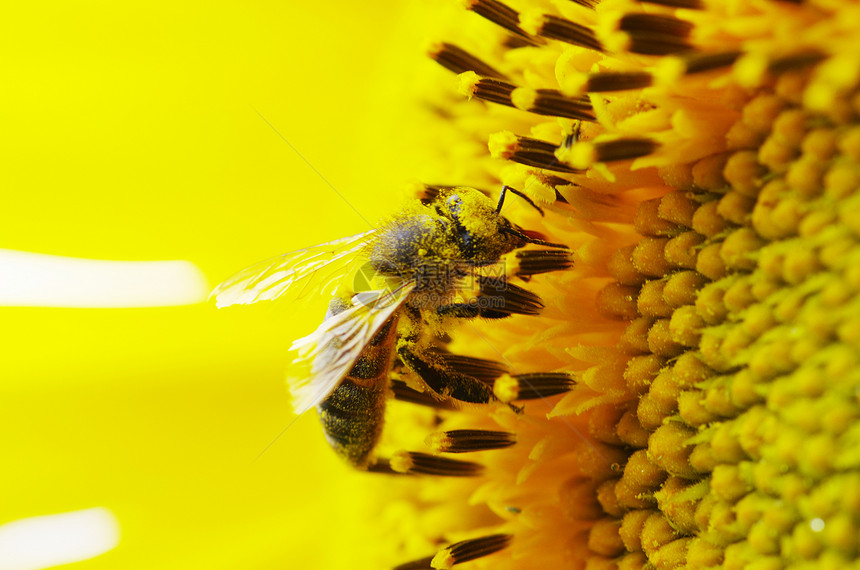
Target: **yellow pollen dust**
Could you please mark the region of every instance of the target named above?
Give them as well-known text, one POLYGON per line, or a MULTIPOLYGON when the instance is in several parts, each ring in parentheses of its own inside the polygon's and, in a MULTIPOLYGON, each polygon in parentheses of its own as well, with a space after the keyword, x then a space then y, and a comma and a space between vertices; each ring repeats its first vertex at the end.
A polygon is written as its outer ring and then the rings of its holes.
POLYGON ((454 566, 455 561, 453 556, 446 550, 442 550, 433 557, 431 564, 431 568, 439 570, 448 570, 454 566))
POLYGON ((514 401, 519 396, 519 384, 517 380, 507 373, 497 378, 493 386, 493 393, 500 401, 505 403, 514 401))

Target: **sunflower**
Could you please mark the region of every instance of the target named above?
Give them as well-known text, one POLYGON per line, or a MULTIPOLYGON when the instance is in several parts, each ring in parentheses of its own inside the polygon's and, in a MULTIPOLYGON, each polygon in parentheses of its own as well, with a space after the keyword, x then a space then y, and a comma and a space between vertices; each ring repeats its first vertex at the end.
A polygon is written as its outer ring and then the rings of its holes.
MULTIPOLYGON (((390 208, 379 196, 408 174, 425 182, 496 190, 507 184, 528 196, 544 213, 518 199, 507 200, 505 216, 573 249, 574 269, 536 277, 526 286, 544 299, 543 314, 452 330, 453 352, 500 362, 506 371, 492 381, 498 397, 525 407, 442 412, 397 402, 389 406, 383 449, 418 451, 475 465, 468 477, 396 476, 351 473, 328 452, 313 417, 301 418, 270 451, 256 458, 287 423, 282 381, 284 339, 316 324, 291 318, 290 331, 266 318, 218 314, 204 306, 109 309, 4 308, 4 478, 4 533, 19 519, 75 510, 96 520, 108 509, 119 530, 101 528, 114 550, 80 565, 87 568, 258 568, 309 567, 493 568, 856 567, 860 503, 858 412, 858 210, 860 7, 846 0, 719 2, 715 0, 621 1, 469 1, 467 13, 430 2, 415 15, 399 4, 374 14, 369 4, 355 11, 295 3, 161 3, 110 9, 17 4, 5 19, 12 56, 4 61, 12 88, 3 91, 7 193, 4 247, 68 256, 134 260, 191 259, 216 282, 248 262, 366 228, 283 144, 288 139, 339 189, 370 219, 390 208), (528 374, 556 375, 555 395, 519 402, 528 374), (424 32, 438 39, 425 63, 415 63, 408 52, 424 32), (416 99, 425 105, 418 118, 403 108, 416 99), (347 123, 355 115, 371 118, 363 130, 347 123), (391 36, 369 38, 365 30, 381 27, 391 36), (333 83, 309 79, 321 67, 333 83), (390 45, 368 57, 371 42, 390 45), (290 219, 289 211, 325 213, 290 219)), ((0 552, 15 554, 6 534, 0 552)))
POLYGON ((547 304, 541 318, 513 317, 502 326, 469 326, 457 331, 451 350, 501 362, 508 372, 493 381, 498 398, 516 402, 530 373, 564 373, 574 381, 566 393, 526 402, 522 415, 505 408, 424 415, 392 406, 393 445, 408 445, 406 434, 433 432, 426 442, 436 455, 471 450, 472 476, 410 478, 385 488, 389 503, 380 524, 399 541, 400 569, 445 568, 469 561, 474 568, 842 568, 857 563, 860 525, 860 429, 857 394, 860 383, 860 247, 860 35, 860 5, 834 1, 736 3, 699 0, 516 2, 468 0, 457 29, 430 50, 450 90, 435 89, 436 136, 446 142, 443 163, 456 165, 457 182, 483 188, 516 187, 541 208, 521 202, 507 213, 523 226, 570 245, 576 264, 572 270, 535 279, 530 285, 547 304))

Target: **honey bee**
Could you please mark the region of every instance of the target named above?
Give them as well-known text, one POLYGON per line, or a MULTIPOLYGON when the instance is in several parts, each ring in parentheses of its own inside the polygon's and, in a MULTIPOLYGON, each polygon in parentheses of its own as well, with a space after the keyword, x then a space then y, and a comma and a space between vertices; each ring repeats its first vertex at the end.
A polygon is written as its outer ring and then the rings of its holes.
POLYGON ((267 301, 293 301, 310 293, 332 296, 324 321, 313 333, 292 343, 287 378, 295 413, 300 414, 316 406, 328 442, 339 455, 358 469, 373 469, 386 462, 373 455, 382 430, 386 400, 392 392, 392 365, 413 379, 422 389, 399 386, 403 399, 452 405, 497 403, 492 387, 476 369, 494 368, 488 361, 453 355, 444 349, 448 325, 453 319, 502 318, 515 314, 537 315, 544 306, 538 296, 509 282, 510 273, 523 278, 572 266, 571 254, 563 244, 550 243, 516 225, 500 214, 506 191, 528 197, 506 186, 496 204, 477 189, 462 187, 429 187, 424 199, 415 200, 385 225, 364 233, 290 253, 247 268, 220 284, 212 293, 218 307, 267 301), (500 270, 502 256, 532 243, 550 250, 524 251, 513 271, 500 270))

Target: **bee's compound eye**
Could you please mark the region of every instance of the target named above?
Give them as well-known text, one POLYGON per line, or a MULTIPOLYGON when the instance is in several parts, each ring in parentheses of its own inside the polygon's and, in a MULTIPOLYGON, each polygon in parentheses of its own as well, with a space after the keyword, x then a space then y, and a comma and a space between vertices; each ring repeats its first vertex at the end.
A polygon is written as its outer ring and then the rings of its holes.
POLYGON ((454 194, 447 199, 447 203, 452 213, 459 213, 462 202, 462 198, 458 195, 454 194))

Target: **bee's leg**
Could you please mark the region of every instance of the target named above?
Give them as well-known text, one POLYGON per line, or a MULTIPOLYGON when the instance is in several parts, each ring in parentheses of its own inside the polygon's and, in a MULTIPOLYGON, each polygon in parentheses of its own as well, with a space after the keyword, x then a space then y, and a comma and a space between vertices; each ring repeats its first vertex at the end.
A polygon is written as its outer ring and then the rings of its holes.
MULTIPOLYGON (((476 379, 489 386, 493 385, 494 381, 507 372, 507 367, 500 362, 450 353, 444 350, 432 350, 433 357, 441 362, 443 368, 454 370, 462 374, 476 379)), ((393 379, 391 383, 391 390, 395 399, 433 408, 450 410, 458 408, 449 399, 440 400, 438 396, 429 391, 420 391, 410 387, 404 380, 393 379)))
POLYGON ((420 354, 414 349, 414 343, 406 339, 402 339, 398 342, 396 351, 400 359, 407 368, 419 376, 430 389, 443 398, 451 398, 464 402, 480 404, 485 404, 497 401, 491 386, 480 381, 473 377, 461 373, 444 365, 444 361, 436 356, 428 353, 420 354))
POLYGON ((440 399, 434 394, 427 392, 422 392, 412 388, 405 382, 401 380, 393 380, 391 383, 391 391, 395 399, 414 404, 438 409, 453 410, 458 408, 449 400, 444 400, 440 399))
POLYGON ((467 303, 453 303, 439 306, 436 310, 439 315, 457 317, 455 318, 470 319, 482 316, 480 307, 479 306, 467 303))

